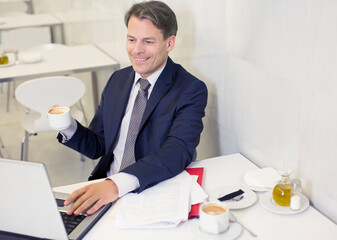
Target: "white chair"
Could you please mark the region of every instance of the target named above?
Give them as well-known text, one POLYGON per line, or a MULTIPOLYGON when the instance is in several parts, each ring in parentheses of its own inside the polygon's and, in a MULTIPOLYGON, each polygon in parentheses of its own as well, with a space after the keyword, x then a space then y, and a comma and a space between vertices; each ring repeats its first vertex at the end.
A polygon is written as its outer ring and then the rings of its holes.
MULTIPOLYGON (((15 29, 8 31, 0 32, 0 42, 7 48, 15 49, 18 52, 24 51, 38 45, 42 45, 47 44, 51 42, 50 31, 46 27, 42 28, 38 27, 36 28, 31 28, 15 29)), ((11 89, 15 89, 15 81, 11 81, 13 82, 8 82, 7 95, 6 111, 9 112, 10 104, 10 99, 12 94, 11 89)), ((27 13, 20 11, 12 11, 4 12, 0 11, 0 17, 4 17, 17 16, 27 15, 27 13)), ((29 2, 33 2, 31 1, 25 1, 29 6, 29 2)), ((1 86, 4 83, 0 83, 1 86)))
MULTIPOLYGON (((58 49, 63 49, 68 47, 67 45, 55 43, 46 43, 48 44, 43 44, 35 46, 25 51, 28 52, 32 52, 36 51, 41 52, 53 50, 58 49)), ((86 126, 88 126, 88 122, 84 109, 83 104, 81 98, 78 103, 79 103, 81 109, 84 115, 84 122, 86 126)))
MULTIPOLYGON (((25 130, 25 135, 22 141, 21 148, 21 160, 27 160, 28 156, 28 141, 30 136, 35 135, 40 132, 52 131, 49 125, 47 117, 47 111, 49 107, 55 104, 58 104, 62 106, 72 106, 81 99, 85 92, 85 86, 83 82, 77 78, 66 76, 55 76, 51 77, 46 77, 29 80, 21 84, 16 89, 15 94, 16 100, 27 108, 26 113, 21 120, 21 124, 25 130)), ((83 112, 77 109, 71 108, 72 116, 80 122, 83 118, 83 112)), ((80 160, 84 160, 82 154, 80 160)))

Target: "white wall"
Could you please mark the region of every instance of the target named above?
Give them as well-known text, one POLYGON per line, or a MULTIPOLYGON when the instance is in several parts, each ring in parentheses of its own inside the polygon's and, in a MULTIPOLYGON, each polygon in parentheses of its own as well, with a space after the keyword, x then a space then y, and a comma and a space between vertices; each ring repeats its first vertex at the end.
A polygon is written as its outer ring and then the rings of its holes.
MULTIPOLYGON (((209 90, 209 100, 204 121, 205 127, 200 146, 198 147, 199 159, 237 152, 241 153, 260 166, 280 167, 284 159, 289 161, 295 175, 303 179, 305 192, 316 207, 337 223, 337 190, 334 185, 337 181, 337 108, 337 1, 329 0, 165 0, 177 14, 179 25, 176 47, 171 56, 175 61, 180 63, 192 73, 206 82, 209 90)), ((76 44, 94 42, 105 49, 125 66, 129 63, 124 47, 126 31, 123 21, 123 14, 134 1, 116 0, 94 0, 60 1, 36 0, 38 11, 73 11, 87 14, 72 14, 66 26, 68 44, 76 44)))
POLYGON ((294 172, 305 181, 305 192, 310 198, 313 204, 336 222, 337 218, 337 189, 333 186, 337 181, 337 49, 336 41, 337 37, 337 1, 331 0, 227 0, 225 6, 225 28, 226 82, 221 89, 227 94, 219 95, 219 102, 225 103, 219 111, 224 114, 219 119, 221 123, 225 123, 224 134, 220 139, 221 153, 239 151, 261 166, 280 166, 283 160, 289 159, 294 172))

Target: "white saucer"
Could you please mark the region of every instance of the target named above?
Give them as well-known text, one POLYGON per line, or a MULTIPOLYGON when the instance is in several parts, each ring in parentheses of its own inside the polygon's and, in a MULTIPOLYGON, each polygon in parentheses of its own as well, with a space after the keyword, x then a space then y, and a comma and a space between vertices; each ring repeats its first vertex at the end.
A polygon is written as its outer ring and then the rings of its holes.
POLYGON ((252 205, 256 202, 257 198, 257 194, 248 188, 240 185, 235 185, 237 186, 223 186, 212 191, 210 191, 209 197, 210 201, 214 201, 218 200, 218 198, 230 193, 234 192, 240 189, 244 191, 243 195, 244 197, 240 200, 239 201, 229 200, 224 201, 228 206, 231 209, 239 209, 246 208, 252 205))
POLYGON ((226 231, 222 233, 217 235, 211 234, 201 231, 199 225, 199 221, 197 220, 192 222, 191 224, 190 231, 193 237, 193 239, 204 240, 227 240, 225 239, 232 240, 237 238, 241 235, 242 229, 242 227, 237 223, 229 223, 229 227, 226 231))
POLYGON ((10 67, 11 66, 15 65, 15 61, 9 61, 9 63, 7 64, 0 64, 0 68, 10 67))
POLYGON ((310 204, 308 199, 305 195, 301 194, 300 193, 301 199, 301 208, 298 210, 293 210, 288 206, 281 206, 275 203, 272 196, 272 190, 261 195, 260 202, 262 206, 263 207, 268 210, 274 213, 281 214, 296 214, 304 211, 308 208, 310 204))

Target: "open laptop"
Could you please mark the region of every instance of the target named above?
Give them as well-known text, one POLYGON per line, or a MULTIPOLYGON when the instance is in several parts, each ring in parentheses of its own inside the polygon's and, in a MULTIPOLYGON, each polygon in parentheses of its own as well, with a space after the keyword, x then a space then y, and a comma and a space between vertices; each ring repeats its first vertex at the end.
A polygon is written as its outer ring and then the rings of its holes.
POLYGON ((63 202, 69 195, 62 193, 53 193, 46 169, 43 163, 27 162, 0 158, 0 239, 33 239, 37 238, 48 239, 81 239, 94 225, 104 214, 109 208, 111 204, 106 205, 94 214, 89 216, 84 214, 77 217, 73 215, 76 219, 72 225, 78 225, 72 230, 65 225, 60 212, 66 212, 68 207, 63 207, 63 202))

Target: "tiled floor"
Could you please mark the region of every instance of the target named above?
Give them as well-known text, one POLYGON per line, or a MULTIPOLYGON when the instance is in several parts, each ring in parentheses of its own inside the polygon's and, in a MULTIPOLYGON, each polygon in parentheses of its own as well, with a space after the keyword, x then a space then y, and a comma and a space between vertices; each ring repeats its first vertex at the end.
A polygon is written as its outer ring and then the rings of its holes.
MULTIPOLYGON (((80 161, 80 157, 79 153, 65 147, 57 142, 56 138, 57 132, 53 131, 49 132, 40 133, 36 136, 30 137, 29 148, 29 153, 28 157, 29 161, 43 162, 46 166, 51 182, 52 186, 59 186, 84 181, 86 181, 96 162, 86 158, 84 162, 80 161)), ((6 112, 7 83, 0 83, 0 135, 5 147, 1 149, 4 158, 13 159, 20 159, 21 140, 24 134, 24 129, 21 127, 20 120, 26 109, 12 97, 10 100, 10 108, 9 112, 6 112)), ((83 99, 84 107, 89 120, 89 122, 93 115, 92 96, 90 82, 87 75, 83 74, 78 77, 84 80, 87 87, 86 93, 83 99)))

